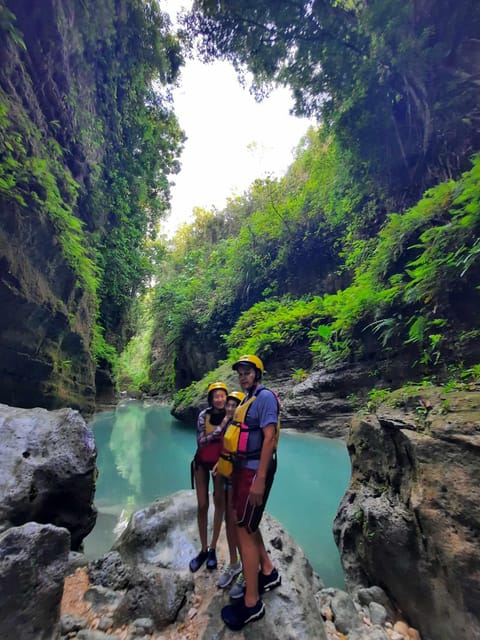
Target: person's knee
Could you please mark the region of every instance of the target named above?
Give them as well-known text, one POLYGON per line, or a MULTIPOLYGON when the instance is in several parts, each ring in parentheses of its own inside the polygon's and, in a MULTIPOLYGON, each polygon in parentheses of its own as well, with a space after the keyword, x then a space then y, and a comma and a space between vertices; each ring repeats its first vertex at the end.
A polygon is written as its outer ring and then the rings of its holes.
POLYGON ((215 508, 223 510, 225 506, 225 502, 222 495, 218 495, 216 492, 213 497, 214 501, 215 508))
POLYGON ((203 498, 199 499, 198 504, 198 512, 202 514, 204 514, 208 513, 209 503, 208 496, 207 498, 203 498))

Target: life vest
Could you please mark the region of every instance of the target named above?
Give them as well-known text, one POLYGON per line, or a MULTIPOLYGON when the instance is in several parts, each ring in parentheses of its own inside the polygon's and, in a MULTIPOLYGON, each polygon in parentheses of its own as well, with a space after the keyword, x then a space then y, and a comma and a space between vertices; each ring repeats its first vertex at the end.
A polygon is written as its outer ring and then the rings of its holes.
MULTIPOLYGON (((249 451, 248 446, 249 435, 254 431, 262 430, 260 426, 254 427, 246 425, 247 414, 250 407, 257 397, 266 387, 262 387, 249 398, 241 403, 235 411, 232 421, 226 428, 223 438, 223 447, 218 461, 218 465, 217 469, 220 474, 226 477, 231 477, 235 463, 240 460, 251 460, 260 459, 262 445, 257 449, 249 451)), ((280 430, 280 419, 278 414, 275 438, 275 451, 277 447, 280 430)), ((274 392, 278 407, 278 411, 280 411, 280 404, 277 396, 274 392)))
MULTIPOLYGON (((222 435, 219 436, 212 439, 206 444, 197 449, 196 458, 197 460, 207 465, 212 465, 216 463, 222 450, 222 435)), ((211 419, 210 411, 207 411, 205 418, 205 434, 208 435, 212 434, 218 426, 223 418, 223 414, 219 419, 221 421, 216 424, 211 419)))
MULTIPOLYGON (((206 435, 209 435, 214 432, 218 425, 212 424, 211 418, 211 414, 208 410, 205 416, 205 431, 206 435)), ((212 440, 209 442, 214 442, 222 440, 220 435, 219 437, 212 440)))

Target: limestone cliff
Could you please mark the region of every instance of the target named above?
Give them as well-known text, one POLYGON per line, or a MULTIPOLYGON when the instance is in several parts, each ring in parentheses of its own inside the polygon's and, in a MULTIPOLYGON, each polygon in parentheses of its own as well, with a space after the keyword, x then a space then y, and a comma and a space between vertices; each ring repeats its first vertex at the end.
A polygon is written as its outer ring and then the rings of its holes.
POLYGON ((67 96, 82 93, 87 104, 93 91, 87 91, 88 80, 75 73, 75 56, 78 52, 78 38, 74 38, 75 18, 73 7, 53 0, 34 4, 20 0, 10 4, 12 13, 2 8, 2 37, 0 41, 0 75, 2 168, 1 172, 0 207, 0 401, 19 406, 43 406, 51 408, 67 404, 82 409, 90 409, 94 400, 94 366, 91 354, 92 332, 95 312, 92 293, 78 276, 73 259, 68 256, 62 243, 62 212, 67 218, 74 209, 78 218, 77 189, 88 180, 97 151, 87 149, 81 134, 82 122, 78 122, 67 96))
POLYGON ((414 625, 418 626, 424 640, 457 640, 461 638, 479 638, 480 568, 480 548, 478 539, 480 528, 480 391, 449 391, 440 388, 426 387, 412 390, 402 389, 392 394, 388 402, 381 405, 375 415, 357 415, 353 421, 348 441, 352 464, 352 480, 337 514, 334 531, 349 585, 378 584, 384 588, 414 625))
POLYGON ((166 86, 174 79, 181 61, 178 44, 169 31, 169 23, 156 4, 134 0, 106 0, 101 2, 7 0, 0 4, 0 309, 0 402, 25 407, 38 405, 48 408, 69 406, 89 411, 93 408, 96 388, 95 367, 100 364, 97 386, 109 383, 108 368, 128 337, 128 319, 135 296, 147 277, 144 240, 148 230, 154 229, 168 202, 168 175, 175 171, 183 134, 171 110, 166 86))

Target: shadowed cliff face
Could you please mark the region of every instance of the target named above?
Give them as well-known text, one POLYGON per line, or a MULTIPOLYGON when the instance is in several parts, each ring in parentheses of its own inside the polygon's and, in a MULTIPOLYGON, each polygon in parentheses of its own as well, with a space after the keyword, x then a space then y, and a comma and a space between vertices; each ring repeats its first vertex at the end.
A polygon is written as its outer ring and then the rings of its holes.
POLYGON ((409 396, 405 391, 399 390, 388 405, 382 405, 375 415, 357 416, 353 420, 348 442, 353 468, 351 483, 337 514, 334 531, 349 585, 359 584, 378 584, 385 589, 413 624, 417 624, 425 640, 449 640, 478 637, 480 590, 480 411, 480 391, 446 393, 436 387, 409 396))
POLYGON ((65 254, 65 248, 60 240, 62 207, 70 208, 77 217, 82 218, 77 206, 77 188, 71 178, 80 186, 88 180, 89 166, 78 161, 86 156, 80 148, 77 122, 67 99, 73 88, 78 94, 80 85, 72 70, 75 42, 73 37, 74 15, 65 2, 61 8, 54 0, 34 4, 20 0, 10 4, 15 15, 9 35, 15 28, 16 37, 2 37, 0 45, 0 87, 2 106, 6 105, 8 116, 1 122, 11 156, 5 161, 15 168, 13 188, 0 189, 0 359, 0 402, 25 407, 40 406, 51 408, 67 405, 89 411, 94 404, 94 366, 90 351, 95 310, 92 294, 86 291, 65 254), (48 148, 55 149, 55 164, 48 165, 48 148), (51 214, 53 201, 57 205, 58 223, 51 214), (50 192, 45 186, 50 179, 50 192))
POLYGON ((0 253, 1 257, 0 294, 0 401, 11 405, 27 407, 40 406, 51 408, 68 405, 81 409, 90 409, 94 402, 94 367, 90 352, 90 336, 93 311, 91 303, 83 291, 75 286, 75 277, 59 250, 52 228, 47 222, 41 224, 33 212, 25 212, 14 204, 0 203, 0 253))

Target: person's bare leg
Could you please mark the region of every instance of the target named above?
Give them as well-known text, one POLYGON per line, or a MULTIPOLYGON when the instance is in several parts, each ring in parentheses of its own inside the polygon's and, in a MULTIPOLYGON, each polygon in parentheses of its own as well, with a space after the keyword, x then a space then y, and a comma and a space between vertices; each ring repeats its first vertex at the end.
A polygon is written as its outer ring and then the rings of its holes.
POLYGON ((250 533, 243 527, 237 527, 237 535, 239 543, 246 586, 245 597, 245 605, 253 608, 259 599, 258 586, 258 574, 260 563, 260 545, 263 544, 259 536, 259 532, 250 533))
POLYGON ((237 535, 236 516, 232 502, 232 488, 230 487, 226 489, 226 509, 225 513, 227 542, 230 556, 230 564, 234 565, 238 563, 238 544, 237 535))
POLYGON ((209 499, 208 494, 209 476, 209 472, 199 465, 195 471, 195 482, 197 498, 197 520, 201 546, 201 551, 207 552, 207 537, 208 517, 209 499))
POLYGON ((210 548, 215 549, 221 529, 225 507, 225 501, 224 482, 223 477, 218 473, 213 480, 214 492, 213 491, 214 506, 214 513, 213 528, 210 548))
POLYGON ((264 575, 270 575, 274 568, 270 555, 267 551, 261 534, 260 530, 257 530, 258 537, 259 541, 259 546, 260 562, 261 570, 264 575))

